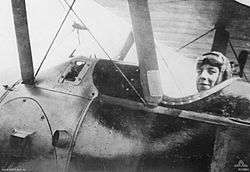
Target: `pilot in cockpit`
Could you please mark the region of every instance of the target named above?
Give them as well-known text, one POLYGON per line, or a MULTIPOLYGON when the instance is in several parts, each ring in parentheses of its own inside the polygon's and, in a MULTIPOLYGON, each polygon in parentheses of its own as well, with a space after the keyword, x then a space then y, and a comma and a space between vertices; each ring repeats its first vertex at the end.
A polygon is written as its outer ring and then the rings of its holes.
POLYGON ((225 57, 222 53, 215 51, 211 51, 213 52, 206 53, 199 57, 197 61, 196 70, 197 71, 196 82, 197 89, 199 92, 207 90, 220 83, 232 77, 232 73, 230 63, 227 57, 225 57))

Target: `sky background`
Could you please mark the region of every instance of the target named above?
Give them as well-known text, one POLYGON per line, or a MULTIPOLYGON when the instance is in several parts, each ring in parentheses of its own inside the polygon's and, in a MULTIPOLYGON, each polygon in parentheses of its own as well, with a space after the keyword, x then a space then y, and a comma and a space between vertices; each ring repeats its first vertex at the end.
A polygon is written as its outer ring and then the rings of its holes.
MULTIPOLYGON (((68 9, 63 0, 35 0, 37 1, 26 0, 26 4, 30 36, 34 67, 35 71, 40 63, 68 9)), ((108 53, 111 57, 115 59, 123 45, 131 29, 130 25, 101 6, 94 1, 90 0, 75 1, 74 9, 84 22, 89 29, 108 53)), ((169 47, 158 44, 156 39, 157 55, 161 72, 161 79, 164 92, 168 95, 176 97, 180 97, 191 94, 195 92, 194 79, 194 66, 195 62, 193 59, 185 58, 175 52, 169 47)), ((80 23, 75 16, 71 13, 65 23, 50 52, 41 70, 43 71, 67 60, 74 49, 77 49, 74 55, 82 55, 86 56, 95 55, 99 58, 107 58, 91 37, 87 31, 79 30, 79 40, 77 32, 72 26, 75 22, 80 23)), ((0 73, 0 85, 10 84, 10 81, 14 81, 20 77, 20 73, 17 48, 13 20, 11 4, 11 0, 1 0, 0 13, 0 73)), ((137 63, 135 46, 134 45, 125 61, 137 63)))

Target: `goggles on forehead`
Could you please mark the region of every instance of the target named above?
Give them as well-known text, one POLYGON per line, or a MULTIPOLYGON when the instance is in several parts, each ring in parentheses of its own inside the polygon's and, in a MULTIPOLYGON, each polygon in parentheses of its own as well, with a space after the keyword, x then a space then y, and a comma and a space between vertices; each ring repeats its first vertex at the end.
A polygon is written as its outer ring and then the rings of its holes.
POLYGON ((202 55, 202 56, 198 58, 198 62, 197 65, 199 66, 204 64, 208 64, 214 66, 220 67, 221 66, 225 63, 225 57, 222 53, 218 52, 208 52, 210 53, 206 53, 202 55))
POLYGON ((221 53, 219 52, 214 51, 212 52, 206 53, 202 55, 202 56, 197 59, 197 64, 196 69, 200 69, 203 65, 207 64, 213 66, 218 67, 220 71, 220 73, 216 82, 217 83, 219 83, 223 81, 232 77, 232 75, 230 63, 228 59, 221 53))

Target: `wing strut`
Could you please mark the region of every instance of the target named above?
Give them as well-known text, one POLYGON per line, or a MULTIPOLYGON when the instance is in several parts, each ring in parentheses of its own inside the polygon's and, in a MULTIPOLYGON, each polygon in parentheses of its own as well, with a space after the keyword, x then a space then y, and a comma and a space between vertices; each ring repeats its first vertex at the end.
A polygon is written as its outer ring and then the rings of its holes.
POLYGON ((26 11, 25 0, 12 0, 12 5, 14 21, 16 36, 18 49, 19 57, 19 61, 21 70, 21 74, 22 78, 24 84, 34 84, 34 74, 32 57, 31 50, 29 35, 26 11))
MULTIPOLYGON (((213 156, 211 164, 211 172, 224 171, 230 171, 234 168, 232 164, 236 164, 238 162, 234 161, 235 156, 233 153, 237 148, 234 150, 235 146, 233 145, 239 145, 241 141, 240 142, 240 137, 242 137, 243 136, 236 135, 234 130, 230 127, 226 129, 224 128, 218 127, 216 131, 214 146, 213 156)), ((219 51, 226 55, 227 43, 228 45, 229 37, 229 33, 226 31, 224 26, 219 26, 221 27, 217 27, 214 38, 214 41, 212 47, 212 51, 219 51)))
POLYGON ((129 34, 125 43, 118 56, 117 55, 118 59, 118 60, 122 60, 122 62, 125 58, 127 54, 131 48, 134 42, 133 32, 131 31, 129 34))
POLYGON ((128 0, 129 7, 132 23, 133 33, 136 46, 137 54, 139 63, 140 73, 140 78, 143 90, 144 97, 150 105, 157 105, 161 101, 162 97, 162 90, 160 81, 158 64, 157 59, 154 40, 151 22, 149 9, 147 0, 128 0))
POLYGON ((218 51, 224 54, 225 56, 226 54, 226 52, 229 39, 229 32, 225 30, 225 26, 216 26, 215 29, 216 27, 216 31, 215 33, 213 42, 212 46, 211 51, 218 51))

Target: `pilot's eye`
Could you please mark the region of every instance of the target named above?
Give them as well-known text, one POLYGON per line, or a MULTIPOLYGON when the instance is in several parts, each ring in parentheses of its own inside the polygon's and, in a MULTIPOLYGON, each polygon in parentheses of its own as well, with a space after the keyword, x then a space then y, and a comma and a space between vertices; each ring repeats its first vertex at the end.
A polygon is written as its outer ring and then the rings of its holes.
POLYGON ((208 69, 208 73, 211 74, 217 73, 217 70, 215 69, 208 69))
POLYGON ((200 74, 202 73, 202 70, 201 69, 197 69, 197 73, 200 74))

